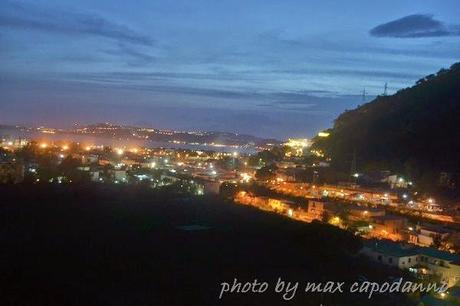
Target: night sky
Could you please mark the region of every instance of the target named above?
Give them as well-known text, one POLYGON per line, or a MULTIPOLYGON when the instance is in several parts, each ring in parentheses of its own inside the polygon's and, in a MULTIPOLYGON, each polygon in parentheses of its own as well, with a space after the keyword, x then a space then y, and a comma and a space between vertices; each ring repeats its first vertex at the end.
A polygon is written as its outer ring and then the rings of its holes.
POLYGON ((0 5, 0 123, 42 124, 65 127, 75 123, 111 122, 177 129, 223 130, 272 137, 310 136, 329 126, 339 113, 363 103, 362 93, 364 87, 368 93, 367 100, 381 93, 387 81, 390 94, 441 68, 447 68, 460 59, 460 4, 459 0, 407 1, 398 0, 380 1, 312 1, 186 0, 182 1, 124 0, 55 0, 9 1, 1 0, 0 5))

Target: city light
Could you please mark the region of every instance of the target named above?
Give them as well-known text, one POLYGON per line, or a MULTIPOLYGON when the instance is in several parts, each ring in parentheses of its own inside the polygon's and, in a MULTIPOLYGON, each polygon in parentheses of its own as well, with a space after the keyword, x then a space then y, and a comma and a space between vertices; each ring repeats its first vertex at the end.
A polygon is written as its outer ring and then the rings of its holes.
POLYGON ((242 182, 248 182, 253 178, 247 173, 242 173, 240 174, 242 182))
POLYGON ((117 155, 121 155, 120 156, 124 154, 124 150, 120 148, 117 148, 116 151, 117 155))
POLYGON ((67 145, 63 145, 62 147, 62 151, 63 150, 65 151, 69 149, 69 146, 67 145))
POLYGON ((40 146, 40 148, 44 149, 48 147, 48 144, 46 143, 41 143, 40 146))
POLYGON ((330 224, 335 225, 336 225, 336 226, 340 224, 341 220, 340 217, 336 216, 332 218, 331 218, 329 222, 330 224))

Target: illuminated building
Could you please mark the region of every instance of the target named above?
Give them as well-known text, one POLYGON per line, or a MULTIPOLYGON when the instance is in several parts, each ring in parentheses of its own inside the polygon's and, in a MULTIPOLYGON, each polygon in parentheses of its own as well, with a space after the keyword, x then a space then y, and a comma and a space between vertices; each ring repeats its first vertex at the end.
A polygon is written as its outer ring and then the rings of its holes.
POLYGON ((308 139, 299 139, 301 138, 296 139, 292 139, 290 138, 284 145, 294 150, 294 155, 297 156, 302 156, 304 153, 304 149, 309 148, 311 145, 311 141, 308 139))

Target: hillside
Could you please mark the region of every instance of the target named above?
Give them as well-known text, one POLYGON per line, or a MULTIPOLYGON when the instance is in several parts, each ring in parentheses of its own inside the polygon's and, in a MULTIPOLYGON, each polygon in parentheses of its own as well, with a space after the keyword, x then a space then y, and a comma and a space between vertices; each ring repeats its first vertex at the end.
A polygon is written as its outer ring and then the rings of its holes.
MULTIPOLYGON (((0 239, 3 248, 0 257, 0 305, 105 305, 110 306, 181 305, 318 305, 322 302, 326 305, 369 305, 367 294, 325 294, 299 292, 295 299, 286 302, 272 289, 263 294, 228 294, 222 300, 218 299, 221 282, 237 280, 246 282, 255 280, 266 281, 273 287, 279 277, 291 281, 303 281, 339 280, 352 284, 362 275, 376 282, 402 276, 401 272, 367 262, 362 257, 349 256, 361 247, 361 242, 353 235, 334 227, 318 223, 306 224, 244 206, 228 203, 216 197, 179 198, 173 193, 155 191, 147 188, 116 185, 0 185, 1 198, 0 206, 0 239)), ((389 295, 377 294, 372 297, 373 305, 388 305, 389 295)), ((391 293, 392 305, 409 305, 406 297, 391 293)))
POLYGON ((436 74, 430 75, 420 80, 412 87, 401 90, 390 96, 380 96, 372 101, 353 110, 344 112, 335 121, 329 137, 316 139, 314 147, 323 150, 326 156, 332 157, 332 165, 338 169, 349 171, 354 152, 356 152, 358 170, 388 169, 431 183, 439 181, 440 172, 447 172, 454 175, 460 171, 460 63, 456 63, 448 69, 442 69, 436 74))

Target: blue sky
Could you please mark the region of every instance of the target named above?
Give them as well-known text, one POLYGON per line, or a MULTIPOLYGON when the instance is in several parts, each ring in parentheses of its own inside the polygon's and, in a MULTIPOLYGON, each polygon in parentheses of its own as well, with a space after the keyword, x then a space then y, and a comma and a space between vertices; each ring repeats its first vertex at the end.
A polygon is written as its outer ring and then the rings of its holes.
POLYGON ((388 83, 389 93, 411 85, 423 76, 448 67, 460 59, 460 3, 456 0, 434 1, 215 1, 120 1, 116 0, 82 1, 53 0, 13 1, 0 2, 0 122, 68 126, 75 122, 88 123, 107 121, 180 129, 222 130, 281 138, 313 135, 319 130, 329 127, 339 113, 363 103, 361 93, 365 87, 369 98, 383 92, 384 83, 388 83))

